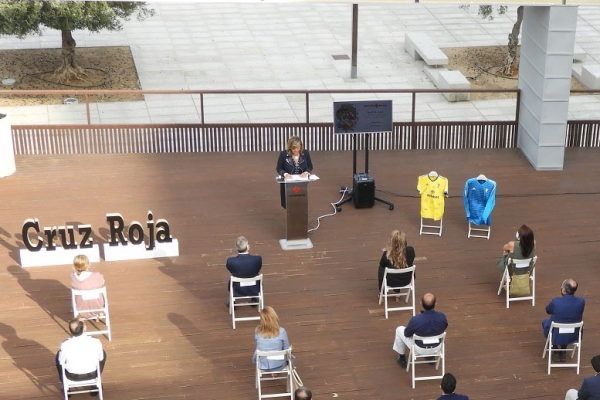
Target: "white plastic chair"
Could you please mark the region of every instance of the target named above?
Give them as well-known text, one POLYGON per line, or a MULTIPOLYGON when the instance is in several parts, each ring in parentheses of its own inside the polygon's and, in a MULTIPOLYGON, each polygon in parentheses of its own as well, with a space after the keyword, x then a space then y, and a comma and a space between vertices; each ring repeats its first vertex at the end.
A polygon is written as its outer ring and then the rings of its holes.
POLYGON ((288 348, 290 349, 274 351, 256 351, 256 387, 258 390, 258 398, 259 400, 267 398, 287 397, 291 400, 293 400, 294 393, 294 371, 292 363, 292 347, 288 348), (262 393, 262 382, 269 381, 276 381, 279 380, 286 380, 286 391, 277 393, 265 394, 262 393), (266 371, 260 368, 260 363, 261 357, 266 357, 267 359, 280 361, 285 359, 286 363, 282 369, 274 371, 270 370, 266 371))
POLYGON ((236 317, 235 313, 236 311, 236 307, 251 306, 257 306, 260 311, 264 308, 263 285, 263 275, 260 274, 251 278, 242 278, 232 277, 230 278, 229 297, 229 310, 232 320, 233 329, 236 329, 236 321, 241 321, 260 320, 260 316, 257 315, 249 317, 236 317), (233 286, 235 282, 239 283, 240 287, 259 285, 259 294, 256 296, 234 296, 234 290, 233 286), (254 300, 258 297, 258 301, 254 300))
POLYGON ((582 335, 583 321, 576 323, 557 323, 552 321, 546 342, 543 353, 543 359, 548 351, 548 368, 547 373, 550 375, 552 367, 571 367, 576 368, 578 374, 579 374, 581 353, 582 335), (567 345, 567 349, 553 348, 553 337, 562 334, 571 334, 575 332, 575 330, 578 330, 578 338, 576 342, 567 345), (552 362, 552 354, 555 353, 559 354, 563 352, 566 353, 570 352, 572 360, 575 354, 575 350, 577 350, 577 358, 576 363, 557 362, 552 362))
MULTIPOLYGON (((535 277, 535 266, 537 259, 537 255, 536 257, 525 259, 516 259, 508 258, 507 266, 504 271, 498 290, 498 295, 501 294, 502 289, 505 289, 506 299, 506 308, 509 308, 509 302, 515 301, 532 300, 532 306, 535 306, 535 292, 536 288, 535 277), (511 278, 508 267, 512 265, 515 271, 521 271, 529 268, 529 276, 531 284, 531 294, 528 296, 520 296, 510 297, 510 286, 511 278)), ((523 273, 518 273, 516 274, 520 275, 523 273)))
POLYGON ((74 381, 69 379, 66 374, 66 369, 64 365, 62 365, 63 392, 65 400, 68 400, 70 395, 76 394, 89 393, 98 393, 99 400, 103 400, 102 383, 101 375, 101 371, 99 363, 97 363, 96 370, 96 377, 91 379, 80 381, 74 381), (81 388, 78 390, 70 391, 71 388, 81 388))
POLYGON ((415 334, 412 338, 412 345, 410 349, 407 366, 407 372, 409 371, 412 364, 412 388, 415 389, 415 382, 419 380, 424 380, 441 379, 445 373, 445 342, 446 332, 442 333, 442 334, 434 336, 426 337, 419 336, 415 334), (438 371, 441 362, 442 367, 441 374, 416 377, 416 364, 429 364, 432 362, 429 358, 434 357, 435 366, 435 370, 438 371), (422 348, 416 345, 417 340, 421 340, 425 346, 434 346, 427 349, 427 353, 424 353, 422 348))
MULTIPOLYGON (((107 335, 108 341, 112 340, 108 301, 106 287, 104 286, 97 289, 83 290, 71 289, 72 295, 72 306, 74 318, 82 318, 88 321, 94 321, 102 320, 105 325, 105 329, 87 330, 85 334, 92 335, 107 335), (98 299, 102 295, 104 299, 104 307, 95 309, 77 309, 76 300, 76 296, 82 296, 84 300, 98 299), (93 313, 98 315, 92 317, 84 318, 79 315, 82 313, 93 313)), ((95 326, 93 328, 99 328, 94 324, 87 324, 95 326)))
POLYGON ((416 266, 414 266, 402 269, 390 268, 386 268, 385 271, 379 296, 379 305, 384 301, 385 307, 385 318, 388 319, 388 313, 391 311, 412 310, 412 315, 415 316, 415 292, 414 273, 416 266), (405 274, 409 273, 411 274, 411 280, 408 285, 400 287, 388 286, 387 281, 388 275, 405 274), (409 302, 409 296, 411 299, 411 305, 395 307, 388 306, 388 298, 395 298, 396 302, 400 297, 405 297, 405 302, 409 302))

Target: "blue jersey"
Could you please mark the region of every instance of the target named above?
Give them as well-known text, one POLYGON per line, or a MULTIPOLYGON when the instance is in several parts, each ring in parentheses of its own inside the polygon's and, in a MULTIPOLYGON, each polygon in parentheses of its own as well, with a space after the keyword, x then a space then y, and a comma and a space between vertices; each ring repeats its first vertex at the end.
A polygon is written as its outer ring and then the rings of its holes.
POLYGON ((463 197, 467 220, 472 223, 478 225, 491 225, 491 214, 495 205, 496 183, 492 180, 479 180, 476 178, 470 178, 466 183, 464 188, 463 197))

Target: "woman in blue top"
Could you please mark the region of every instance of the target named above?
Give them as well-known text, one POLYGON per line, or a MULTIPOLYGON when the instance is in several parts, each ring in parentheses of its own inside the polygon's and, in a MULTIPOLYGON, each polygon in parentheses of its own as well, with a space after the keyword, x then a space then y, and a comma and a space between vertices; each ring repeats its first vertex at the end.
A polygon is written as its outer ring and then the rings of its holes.
MULTIPOLYGON (((276 313, 272 307, 267 306, 260 311, 260 322, 255 330, 256 350, 265 351, 285 350, 290 348, 288 337, 285 329, 279 325, 279 319, 276 313)), ((286 364, 286 360, 270 360, 265 357, 260 357, 260 366, 261 370, 270 371, 274 371, 281 370, 286 364)), ((256 351, 253 357, 253 363, 256 363, 256 351)))

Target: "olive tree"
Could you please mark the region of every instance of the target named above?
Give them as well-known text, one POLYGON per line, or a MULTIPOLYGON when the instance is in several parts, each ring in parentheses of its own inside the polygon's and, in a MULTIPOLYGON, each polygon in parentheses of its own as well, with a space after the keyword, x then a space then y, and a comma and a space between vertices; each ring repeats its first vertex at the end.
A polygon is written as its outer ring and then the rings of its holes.
MULTIPOLYGON (((517 19, 511 31, 508 36, 508 53, 500 69, 500 73, 507 76, 511 76, 515 75, 519 67, 519 59, 517 55, 517 50, 519 42, 519 35, 523 19, 523 6, 519 6, 517 9, 517 19)), ((493 20, 494 16, 494 9, 492 5, 480 5, 478 11, 478 15, 485 19, 493 20)), ((499 5, 496 9, 497 15, 504 15, 507 11, 507 6, 499 5)), ((469 8, 469 5, 461 5, 460 8, 465 10, 469 8)))
POLYGON ((154 15, 154 10, 147 7, 145 2, 95 1, 34 1, 12 0, 0 0, 0 35, 15 36, 21 39, 34 34, 42 35, 44 28, 60 30, 62 39, 62 64, 55 72, 59 81, 68 81, 75 78, 81 79, 85 74, 82 68, 77 65, 75 54, 76 42, 73 36, 73 30, 86 30, 97 33, 103 30, 115 31, 122 29, 122 21, 127 20, 134 14, 139 21, 154 15))

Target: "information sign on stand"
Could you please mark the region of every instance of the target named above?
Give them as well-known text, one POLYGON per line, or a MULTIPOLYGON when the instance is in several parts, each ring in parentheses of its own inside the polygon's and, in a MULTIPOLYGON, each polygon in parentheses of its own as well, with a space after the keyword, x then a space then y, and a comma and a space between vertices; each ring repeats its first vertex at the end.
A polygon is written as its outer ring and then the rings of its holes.
POLYGON ((342 101, 333 103, 334 134, 353 134, 353 174, 354 184, 352 189, 344 192, 344 198, 337 202, 335 206, 337 212, 341 212, 341 205, 353 200, 357 208, 372 207, 375 200, 388 205, 390 210, 394 209, 394 204, 375 196, 375 181, 369 174, 369 141, 371 133, 393 132, 393 126, 392 100, 372 100, 370 101, 342 101), (365 154, 365 168, 364 173, 357 174, 357 134, 363 134, 365 154))
POLYGON ((392 132, 393 129, 392 100, 373 100, 371 101, 350 101, 334 102, 334 134, 341 134, 392 132))

